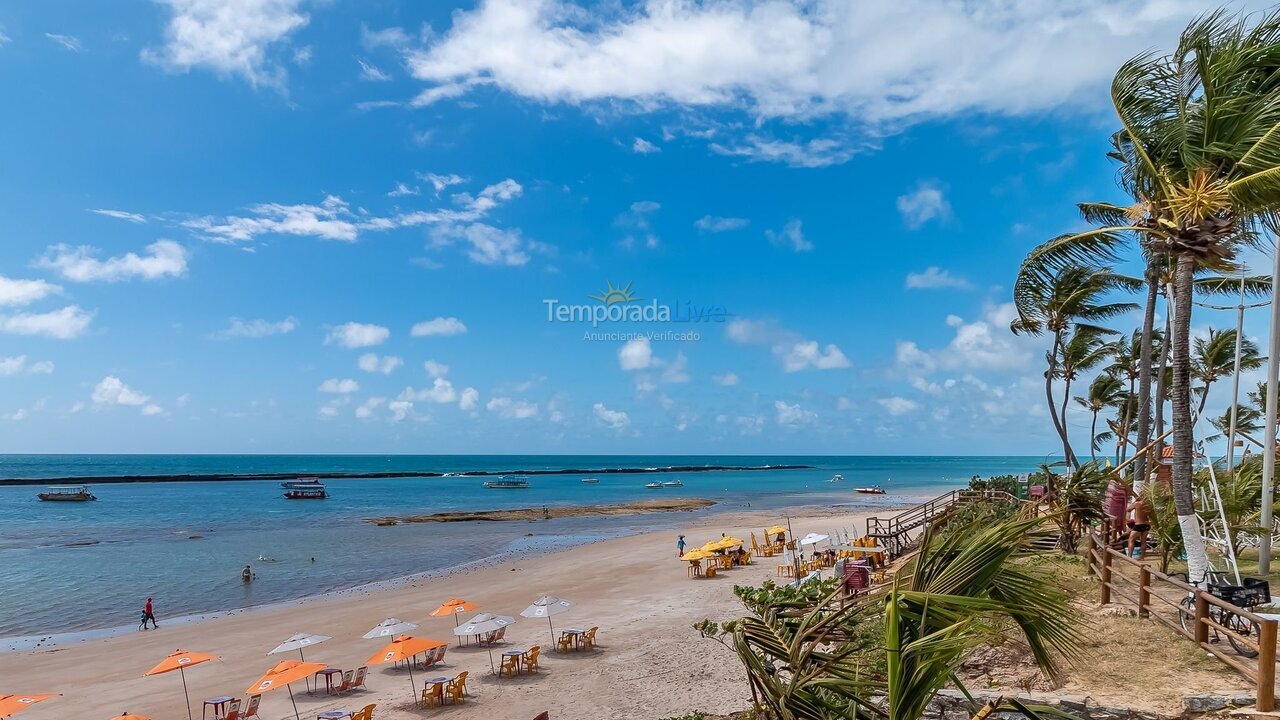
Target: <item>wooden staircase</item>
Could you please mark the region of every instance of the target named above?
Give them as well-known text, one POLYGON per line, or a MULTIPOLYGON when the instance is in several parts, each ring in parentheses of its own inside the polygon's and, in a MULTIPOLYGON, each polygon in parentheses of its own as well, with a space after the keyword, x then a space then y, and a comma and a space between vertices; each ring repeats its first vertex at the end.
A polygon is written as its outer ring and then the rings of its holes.
POLYGON ((889 558, 898 557, 912 550, 926 528, 961 508, 979 503, 1006 502, 1019 503, 1023 501, 1004 491, 960 489, 952 491, 910 508, 888 518, 871 517, 866 520, 866 535, 876 539, 879 546, 886 548, 889 558))

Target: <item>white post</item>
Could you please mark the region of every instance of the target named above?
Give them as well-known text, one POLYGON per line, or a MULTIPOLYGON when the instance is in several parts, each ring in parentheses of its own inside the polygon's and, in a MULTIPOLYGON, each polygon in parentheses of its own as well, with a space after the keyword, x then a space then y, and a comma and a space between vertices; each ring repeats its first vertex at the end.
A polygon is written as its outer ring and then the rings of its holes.
POLYGON ((1277 394, 1280 384, 1280 299, 1280 246, 1273 250, 1272 300, 1265 412, 1264 456, 1261 495, 1261 515, 1260 522, 1262 529, 1260 540, 1258 566, 1260 576, 1266 578, 1270 573, 1271 542, 1273 523, 1273 482, 1275 474, 1277 394))
POLYGON ((1243 332, 1243 323, 1245 306, 1244 301, 1244 275, 1242 274, 1240 281, 1240 296, 1237 311, 1237 318, 1235 351, 1233 375, 1233 391, 1228 434, 1227 467, 1229 475, 1234 473, 1234 453, 1239 394, 1243 332))

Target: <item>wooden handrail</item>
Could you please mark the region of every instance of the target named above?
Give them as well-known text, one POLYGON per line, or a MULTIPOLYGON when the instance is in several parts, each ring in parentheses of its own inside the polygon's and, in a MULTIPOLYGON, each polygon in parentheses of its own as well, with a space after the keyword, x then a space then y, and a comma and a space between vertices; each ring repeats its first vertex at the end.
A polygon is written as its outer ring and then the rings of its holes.
POLYGON ((1090 533, 1093 546, 1086 555, 1090 573, 1100 577, 1100 604, 1109 604, 1114 596, 1136 604, 1139 616, 1158 621, 1193 641, 1255 684, 1256 710, 1270 713, 1275 707, 1277 621, 1257 615, 1247 608, 1236 606, 1204 590, 1160 572, 1104 544, 1101 535, 1090 533), (1257 668, 1251 668, 1238 658, 1230 657, 1220 648, 1208 641, 1210 628, 1225 633, 1234 632, 1215 620, 1210 608, 1216 607, 1259 625, 1258 640, 1234 634, 1233 641, 1252 648, 1258 652, 1257 668), (1187 616, 1187 609, 1152 591, 1153 580, 1166 583, 1194 597, 1194 622, 1190 632, 1162 615, 1151 611, 1153 598, 1175 609, 1179 617, 1187 616), (1119 573, 1113 573, 1113 564, 1116 559, 1137 570, 1136 580, 1119 573), (1117 577, 1137 586, 1137 598, 1118 588, 1117 577))

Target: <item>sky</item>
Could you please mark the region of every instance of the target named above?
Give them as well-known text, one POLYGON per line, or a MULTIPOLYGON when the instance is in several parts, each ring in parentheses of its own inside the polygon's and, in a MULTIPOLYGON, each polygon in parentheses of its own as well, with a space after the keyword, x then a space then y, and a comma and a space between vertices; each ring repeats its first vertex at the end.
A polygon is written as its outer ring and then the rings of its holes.
MULTIPOLYGON (((1109 77, 1129 55, 1170 46, 1183 25, 1208 6, 1180 0, 955 3, 731 0, 572 3, 561 0, 483 0, 473 3, 322 0, 53 0, 0 5, 0 159, 0 452, 856 454, 1046 454, 1057 452, 1043 399, 1043 340, 1010 335, 1010 287, 1022 255, 1041 240, 1081 226, 1074 202, 1123 199, 1105 155, 1110 132, 1109 77)), ((1231 325, 1235 316, 1197 309, 1196 330, 1231 325)), ((1083 436, 1090 416, 1073 408, 1068 423, 1083 436)), ((1267 321, 1253 310, 1247 326, 1255 338, 1267 321)))

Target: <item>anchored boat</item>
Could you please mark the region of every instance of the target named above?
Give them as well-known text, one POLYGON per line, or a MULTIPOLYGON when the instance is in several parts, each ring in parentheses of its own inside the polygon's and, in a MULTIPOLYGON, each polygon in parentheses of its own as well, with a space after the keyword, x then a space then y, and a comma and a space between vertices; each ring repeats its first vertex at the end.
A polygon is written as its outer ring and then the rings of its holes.
POLYGON ((651 489, 663 489, 663 483, 659 482, 652 482, 645 484, 644 488, 651 489))
POLYGON ((839 474, 835 474, 830 478, 829 483, 836 483, 844 481, 843 475, 839 474))
POLYGON ((492 489, 524 489, 532 487, 527 479, 518 477, 504 477, 494 480, 484 481, 484 487, 492 489))
POLYGON ((97 499, 89 490, 88 486, 56 486, 47 488, 46 492, 38 493, 37 497, 42 501, 80 502, 93 501, 97 499))
POLYGON ((887 494, 885 490, 879 486, 872 486, 870 487, 856 488, 856 492, 862 494, 867 494, 882 495, 887 494))
POLYGON ((287 499, 325 499, 329 497, 324 484, 320 482, 318 478, 299 478, 301 479, 280 483, 285 490, 283 497, 287 499))
POLYGON ((663 487, 683 487, 683 482, 679 479, 674 480, 661 482, 663 487))
POLYGON ((600 479, 596 478, 581 478, 581 482, 585 484, 598 484, 600 479))

